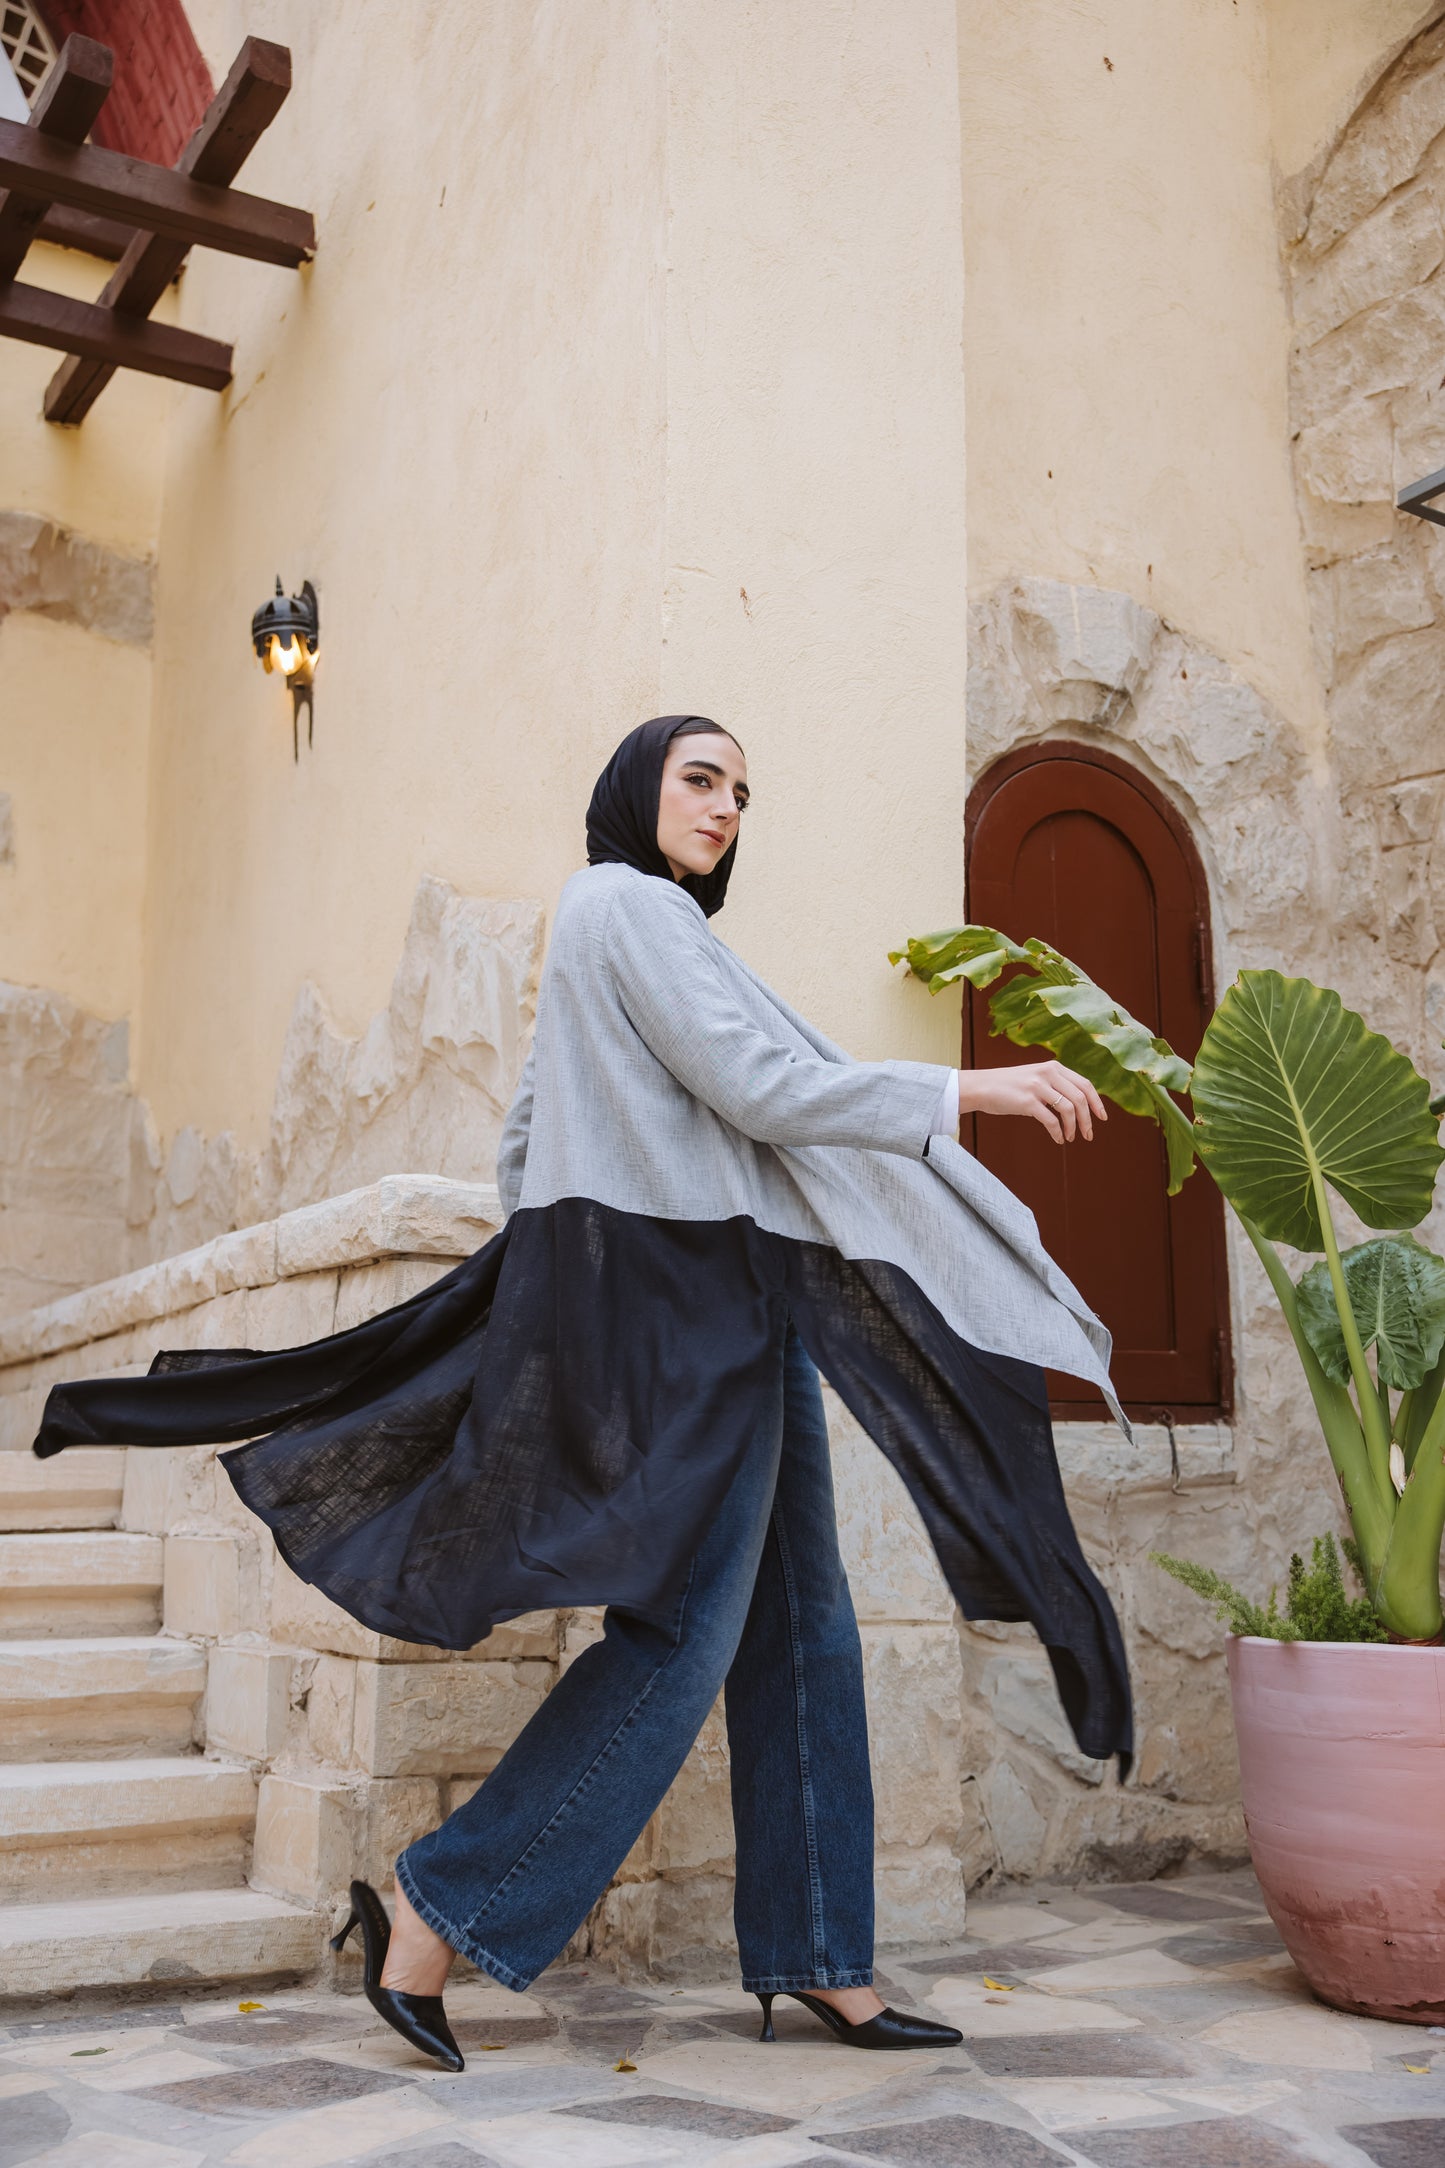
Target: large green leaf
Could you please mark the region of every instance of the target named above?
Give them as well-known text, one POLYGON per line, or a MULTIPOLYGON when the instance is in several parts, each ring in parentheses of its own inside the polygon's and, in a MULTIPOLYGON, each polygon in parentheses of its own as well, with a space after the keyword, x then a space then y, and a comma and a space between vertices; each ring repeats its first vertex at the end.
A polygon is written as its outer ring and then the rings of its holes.
MULTIPOLYGON (((1344 1252, 1341 1260, 1350 1303, 1364 1348, 1374 1344, 1380 1382, 1393 1389, 1414 1391, 1431 1371, 1445 1345, 1445 1262, 1410 1237, 1381 1237, 1344 1252)), ((1327 1265, 1321 1261, 1303 1274, 1297 1289, 1299 1316, 1308 1340, 1327 1375, 1341 1384, 1350 1381, 1350 1364, 1327 1265)))
POLYGON ((1407 1058, 1344 1006, 1337 993, 1270 971, 1245 971, 1228 991, 1205 1032, 1191 1084, 1197 1147, 1227 1200, 1268 1238, 1308 1251, 1325 1247, 1313 1177, 1320 1173, 1370 1228, 1412 1227, 1428 1211, 1438 1168, 1445 1157, 1429 1107, 1429 1087, 1407 1058))
POLYGON ((889 953, 890 964, 906 960, 910 969, 935 995, 964 977, 979 990, 993 984, 1007 964, 1029 962, 1031 945, 1021 946, 994 929, 971 924, 908 940, 904 949, 889 953))
POLYGON ((1189 1089, 1190 1066, 1113 1000, 1077 966, 1050 944, 1036 938, 1019 945, 993 928, 969 925, 909 941, 905 950, 891 953, 890 962, 902 961, 936 993, 963 978, 980 990, 991 986, 1011 964, 1024 968, 989 998, 992 1031, 1021 1046, 1042 1046, 1130 1113, 1155 1119, 1164 1130, 1169 1162, 1169 1193, 1176 1193, 1194 1166, 1194 1127, 1169 1094, 1189 1089))

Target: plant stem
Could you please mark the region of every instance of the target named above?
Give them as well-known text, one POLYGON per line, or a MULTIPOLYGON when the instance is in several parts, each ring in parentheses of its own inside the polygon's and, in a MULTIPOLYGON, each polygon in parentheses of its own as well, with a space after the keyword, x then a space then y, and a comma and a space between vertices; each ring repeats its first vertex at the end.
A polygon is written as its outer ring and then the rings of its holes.
POLYGON ((1274 1247, 1251 1220, 1231 1206, 1259 1256, 1292 1335, 1344 1497, 1371 1590, 1381 1570, 1390 1540, 1393 1514, 1384 1508, 1375 1482, 1357 1414, 1347 1391, 1326 1376, 1301 1326, 1295 1287, 1274 1247))
POLYGON ((1386 1629, 1406 1639, 1430 1641, 1441 1632, 1440 1567, 1442 1541, 1445 1537, 1445 1397, 1438 1398, 1417 1447, 1412 1467, 1396 1513, 1377 1588, 1370 1590, 1378 1613, 1386 1629))
POLYGON ((1397 1433, 1403 1450, 1407 1474, 1413 1467, 1421 1439, 1445 1389, 1445 1351, 1409 1399, 1408 1419, 1403 1403, 1397 1417, 1397 1433))
POLYGON ((1376 1353, 1377 1371, 1374 1383, 1376 1396, 1380 1409, 1385 1431, 1387 1452, 1394 1435, 1389 1393, 1389 1389, 1378 1376, 1379 1351, 1377 1346, 1376 1353))
POLYGON ((1396 1500, 1389 1473, 1389 1434, 1387 1420, 1382 1414, 1374 1379, 1369 1369, 1348 1291, 1322 1171, 1309 1151, 1310 1172, 1335 1304, 1354 1382, 1369 1463, 1382 1502, 1392 1522, 1396 1500))

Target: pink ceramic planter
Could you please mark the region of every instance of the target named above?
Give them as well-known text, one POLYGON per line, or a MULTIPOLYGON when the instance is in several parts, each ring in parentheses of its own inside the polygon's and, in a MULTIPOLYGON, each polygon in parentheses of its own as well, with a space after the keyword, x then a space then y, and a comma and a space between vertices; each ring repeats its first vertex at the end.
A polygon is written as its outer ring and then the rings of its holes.
POLYGON ((1227 1649, 1246 1823, 1253 1862, 1270 1913, 1296 1965, 1320 1999, 1344 2011, 1419 2024, 1445 2024, 1445 1647, 1297 1643, 1230 1637, 1227 1649))

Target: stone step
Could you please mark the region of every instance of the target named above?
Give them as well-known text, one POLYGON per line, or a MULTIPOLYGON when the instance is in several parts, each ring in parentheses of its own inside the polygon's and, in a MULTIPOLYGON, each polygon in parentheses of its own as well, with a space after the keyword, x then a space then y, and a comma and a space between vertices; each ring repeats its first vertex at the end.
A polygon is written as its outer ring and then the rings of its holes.
POLYGON ((202 1889, 191 1891, 159 1891, 58 1903, 11 1905, 0 1910, 0 2003, 99 1988, 173 1982, 186 1985, 243 1980, 249 1987, 314 1972, 322 1957, 323 1917, 248 1888, 202 1889))
POLYGON ((156 1637, 103 1636, 92 1639, 0 1640, 0 1763, 87 1760, 188 1753, 198 1741, 198 1704, 206 1686, 207 1660, 204 1649, 190 1642, 156 1637))
POLYGON ((239 1885, 245 1878, 255 1814, 256 1782, 248 1766, 199 1758, 159 1757, 125 1761, 11 1764, 0 1768, 0 1895, 11 1901, 54 1902, 159 1888, 196 1889, 239 1885))
POLYGON ((119 1532, 43 1532, 0 1536, 0 1639, 150 1634, 159 1625, 164 1545, 159 1537, 119 1532))
POLYGON ((28 1453, 0 1453, 0 1531, 97 1530, 114 1528, 120 1513, 126 1456, 124 1448, 77 1448, 41 1461, 28 1453))

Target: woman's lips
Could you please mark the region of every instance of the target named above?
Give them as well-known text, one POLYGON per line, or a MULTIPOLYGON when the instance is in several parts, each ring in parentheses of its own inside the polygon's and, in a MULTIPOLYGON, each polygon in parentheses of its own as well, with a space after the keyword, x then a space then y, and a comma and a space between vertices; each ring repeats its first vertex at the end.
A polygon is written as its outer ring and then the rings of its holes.
POLYGON ((696 832, 705 840, 720 848, 724 841, 723 835, 711 830, 701 829, 696 832))

